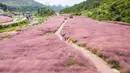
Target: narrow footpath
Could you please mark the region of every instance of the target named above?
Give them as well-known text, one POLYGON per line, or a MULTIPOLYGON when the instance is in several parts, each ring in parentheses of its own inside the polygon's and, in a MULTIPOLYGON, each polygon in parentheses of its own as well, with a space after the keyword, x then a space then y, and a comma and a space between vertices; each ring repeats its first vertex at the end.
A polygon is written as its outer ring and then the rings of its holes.
POLYGON ((65 23, 66 25, 67 20, 64 21, 64 22, 56 32, 55 34, 58 36, 61 41, 65 42, 70 46, 74 47, 76 50, 81 51, 82 54, 86 57, 90 59, 90 60, 95 66, 100 73, 120 73, 120 72, 114 69, 113 69, 103 60, 102 59, 91 52, 87 50, 84 48, 80 47, 77 45, 73 43, 68 43, 70 42, 63 40, 65 39, 61 36, 60 32, 61 34, 62 28, 63 30, 65 23))

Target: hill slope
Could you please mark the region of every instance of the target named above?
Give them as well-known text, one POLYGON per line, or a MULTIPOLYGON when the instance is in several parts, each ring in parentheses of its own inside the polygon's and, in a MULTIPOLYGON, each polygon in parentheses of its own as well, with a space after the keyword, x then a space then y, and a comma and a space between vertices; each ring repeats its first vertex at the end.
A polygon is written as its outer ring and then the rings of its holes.
POLYGON ((0 2, 9 6, 42 6, 44 5, 33 0, 0 0, 0 2))
POLYGON ((75 4, 74 6, 66 8, 60 11, 62 13, 69 13, 80 12, 85 10, 89 10, 93 8, 95 8, 101 4, 99 3, 103 0, 88 0, 83 2, 82 2, 78 4, 75 4))
POLYGON ((56 5, 52 5, 54 6, 48 6, 51 8, 55 11, 57 12, 61 12, 59 11, 61 10, 68 7, 68 6, 56 5))
POLYGON ((16 10, 17 11, 34 11, 38 9, 39 8, 41 8, 46 7, 44 5, 33 0, 0 0, 0 4, 1 3, 5 4, 11 7, 16 10), (16 8, 14 8, 14 7, 15 7, 16 8))
POLYGON ((107 20, 118 21, 129 22, 130 24, 130 13, 129 15, 130 11, 130 0, 89 0, 82 2, 71 7, 67 8, 64 9, 59 12, 62 13, 76 13, 76 12, 86 15, 95 19, 102 20, 107 20))
POLYGON ((118 21, 129 22, 130 24, 130 0, 111 0, 107 1, 109 0, 104 0, 104 2, 102 2, 100 6, 91 10, 92 11, 87 11, 86 14, 87 15, 90 17, 95 18, 93 19, 103 20, 107 20, 118 21))

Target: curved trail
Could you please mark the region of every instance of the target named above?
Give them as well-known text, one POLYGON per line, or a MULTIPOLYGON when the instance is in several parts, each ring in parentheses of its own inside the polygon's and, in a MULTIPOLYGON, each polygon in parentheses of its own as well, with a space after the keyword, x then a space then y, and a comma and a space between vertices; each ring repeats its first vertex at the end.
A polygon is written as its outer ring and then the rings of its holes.
POLYGON ((69 45, 73 47, 77 50, 81 51, 84 56, 90 59, 90 60, 95 66, 100 73, 119 73, 117 70, 113 69, 110 67, 109 66, 106 62, 99 57, 89 51, 84 48, 77 46, 76 44, 70 43, 64 40, 64 39, 61 35, 60 33, 64 27, 65 23, 66 25, 67 20, 64 21, 64 22, 56 32, 55 34, 58 36, 61 41, 65 42, 69 45))

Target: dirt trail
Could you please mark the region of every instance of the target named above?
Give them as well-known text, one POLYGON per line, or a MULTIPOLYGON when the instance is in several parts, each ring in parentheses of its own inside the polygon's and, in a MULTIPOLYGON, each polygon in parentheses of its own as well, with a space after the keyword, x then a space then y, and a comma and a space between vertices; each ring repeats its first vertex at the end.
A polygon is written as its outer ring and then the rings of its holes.
POLYGON ((58 36, 61 41, 65 42, 69 45, 73 47, 77 50, 81 51, 83 55, 90 59, 92 62, 96 67, 100 73, 119 73, 117 70, 113 69, 103 60, 99 57, 89 51, 84 48, 77 46, 76 44, 70 43, 64 40, 65 39, 61 36, 60 32, 61 34, 62 28, 63 30, 65 23, 66 25, 67 20, 64 21, 64 22, 56 32, 55 34, 58 36))

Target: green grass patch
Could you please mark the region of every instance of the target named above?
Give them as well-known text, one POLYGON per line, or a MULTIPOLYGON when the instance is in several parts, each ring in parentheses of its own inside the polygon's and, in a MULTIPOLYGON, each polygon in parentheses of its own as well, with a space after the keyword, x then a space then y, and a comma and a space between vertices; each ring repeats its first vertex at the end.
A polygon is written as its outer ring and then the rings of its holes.
POLYGON ((40 24, 43 23, 46 19, 48 17, 38 16, 33 16, 33 19, 35 19, 39 22, 36 24, 40 24))
POLYGON ((18 29, 19 28, 28 28, 29 21, 28 20, 25 20, 18 22, 6 25, 0 25, 0 33, 6 32, 10 32, 18 29))
POLYGON ((77 64, 77 63, 74 59, 70 59, 66 61, 65 66, 66 67, 72 66, 77 64))
POLYGON ((53 34, 56 32, 51 31, 49 31, 44 34, 48 35, 53 34))
POLYGON ((78 46, 85 48, 86 48, 86 44, 78 44, 78 46))
POLYGON ((66 67, 77 66, 87 66, 85 64, 81 63, 80 64, 77 60, 76 62, 76 59, 72 58, 70 58, 65 62, 64 66, 66 67))
POLYGON ((80 12, 74 12, 76 13, 72 13, 72 15, 81 16, 83 14, 80 12))
POLYGON ((7 35, 9 36, 0 37, 0 41, 1 40, 8 38, 12 38, 14 36, 7 35))
POLYGON ((112 60, 108 62, 111 66, 112 68, 116 68, 114 69, 120 70, 120 67, 118 62, 113 60, 112 60))

